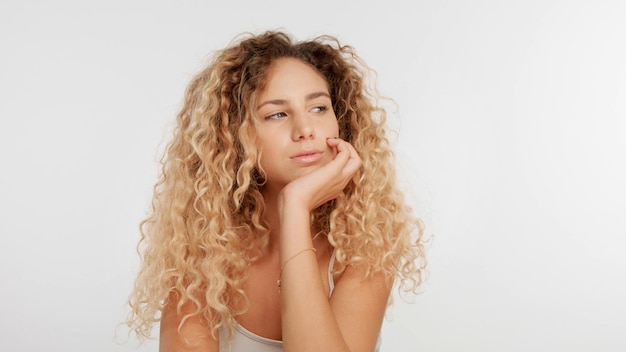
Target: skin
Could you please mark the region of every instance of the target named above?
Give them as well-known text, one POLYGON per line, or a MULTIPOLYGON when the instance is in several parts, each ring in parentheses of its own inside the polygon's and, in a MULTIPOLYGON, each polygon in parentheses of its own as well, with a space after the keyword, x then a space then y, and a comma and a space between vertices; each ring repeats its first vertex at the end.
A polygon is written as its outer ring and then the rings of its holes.
POLYGON ((267 178, 263 191, 265 197, 275 197, 288 183, 329 163, 336 155, 336 146, 327 144, 327 138, 335 138, 339 135, 337 119, 333 110, 328 88, 325 80, 310 67, 295 59, 279 59, 269 68, 267 87, 259 96, 256 114, 258 130, 257 141, 261 156, 260 162, 267 178))
MULTIPOLYGON (((267 209, 266 214, 271 230, 269 246, 263 249, 262 258, 251 265, 244 289, 251 302, 248 311, 237 319, 240 324, 260 336, 283 341, 283 351, 373 351, 380 329, 390 291, 390 284, 381 273, 365 279, 364 274, 349 266, 339 277, 335 277, 335 288, 330 299, 327 278, 328 265, 332 249, 324 236, 313 238, 318 229, 309 221, 312 210, 339 195, 362 164, 357 152, 349 143, 337 138, 338 127, 326 81, 311 67, 297 59, 280 58, 271 65, 266 89, 260 93, 256 114, 258 125, 258 146, 262 152, 261 163, 268 179, 262 191, 267 209), (282 282, 279 294, 275 280, 280 277, 282 282), (314 247, 316 251, 301 251, 314 247)), ((171 307, 165 308, 161 326, 160 351, 218 351, 218 341, 211 337, 207 323, 197 317, 186 322, 180 335, 176 331, 180 318, 171 307), (183 343, 184 339, 196 341, 192 346, 183 343)), ((190 304, 184 309, 194 309, 190 304)))

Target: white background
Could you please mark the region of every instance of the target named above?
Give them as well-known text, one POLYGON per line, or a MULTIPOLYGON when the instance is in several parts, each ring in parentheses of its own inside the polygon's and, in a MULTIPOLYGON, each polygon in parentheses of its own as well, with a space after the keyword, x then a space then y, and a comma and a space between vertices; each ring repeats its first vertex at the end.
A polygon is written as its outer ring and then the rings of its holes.
POLYGON ((396 301, 383 328, 383 351, 626 351, 626 239, 626 2, 620 1, 337 1, 83 1, 1 1, 0 6, 0 336, 1 351, 157 351, 154 341, 138 349, 136 341, 116 344, 113 332, 127 312, 125 304, 139 262, 135 251, 139 221, 145 216, 157 172, 157 161, 190 77, 203 66, 210 51, 225 46, 238 32, 283 28, 302 40, 327 32, 352 45, 378 73, 381 92, 396 99, 400 108, 390 123, 399 130, 396 144, 403 180, 410 200, 426 223, 426 235, 434 237, 429 249, 430 275, 423 292, 410 303, 396 301))

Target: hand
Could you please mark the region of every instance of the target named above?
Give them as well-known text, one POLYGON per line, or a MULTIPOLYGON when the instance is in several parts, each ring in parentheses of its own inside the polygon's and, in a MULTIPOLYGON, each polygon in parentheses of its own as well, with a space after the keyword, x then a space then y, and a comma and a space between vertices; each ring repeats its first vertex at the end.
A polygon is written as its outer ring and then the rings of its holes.
POLYGON ((310 211, 327 202, 337 197, 351 180, 353 176, 362 164, 361 158, 351 144, 338 138, 329 138, 327 141, 328 146, 336 151, 335 157, 329 163, 310 173, 294 180, 285 186, 281 192, 280 198, 284 201, 295 201, 306 206, 307 210, 310 211))

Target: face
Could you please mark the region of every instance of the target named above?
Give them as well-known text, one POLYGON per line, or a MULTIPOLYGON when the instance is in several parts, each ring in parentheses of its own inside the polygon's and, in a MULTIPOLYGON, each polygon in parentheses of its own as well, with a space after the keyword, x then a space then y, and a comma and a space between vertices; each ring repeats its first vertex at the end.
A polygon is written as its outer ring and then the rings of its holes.
POLYGON ((324 165, 334 158, 335 153, 326 143, 327 138, 338 137, 338 123, 334 113, 327 83, 324 78, 308 65, 297 59, 289 58, 282 58, 273 62, 269 68, 267 86, 259 94, 255 113, 258 127, 258 147, 261 152, 261 165, 266 174, 266 187, 279 190, 292 180, 324 165))

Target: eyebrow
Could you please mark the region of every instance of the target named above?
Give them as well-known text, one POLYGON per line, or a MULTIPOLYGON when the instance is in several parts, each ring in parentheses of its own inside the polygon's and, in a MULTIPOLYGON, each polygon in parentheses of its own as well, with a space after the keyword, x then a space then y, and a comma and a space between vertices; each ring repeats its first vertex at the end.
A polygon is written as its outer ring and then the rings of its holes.
MULTIPOLYGON (((273 100, 269 100, 265 101, 257 106, 257 110, 264 106, 269 104, 278 105, 285 105, 289 102, 285 99, 271 99, 273 100)), ((325 92, 321 91, 320 92, 316 92, 306 95, 305 100, 308 101, 324 96, 325 97, 331 98, 329 94, 325 92)))

